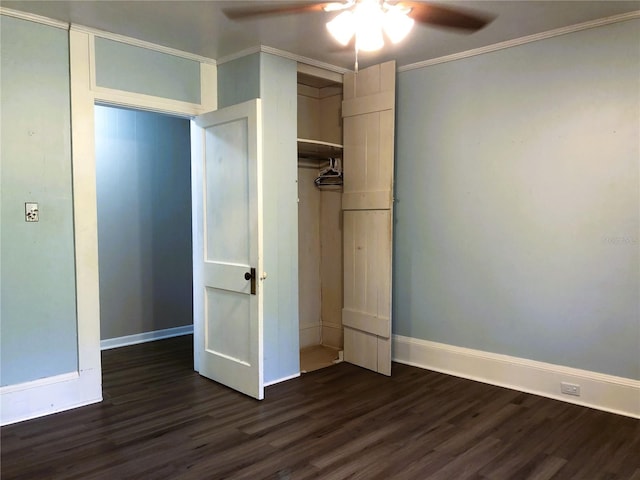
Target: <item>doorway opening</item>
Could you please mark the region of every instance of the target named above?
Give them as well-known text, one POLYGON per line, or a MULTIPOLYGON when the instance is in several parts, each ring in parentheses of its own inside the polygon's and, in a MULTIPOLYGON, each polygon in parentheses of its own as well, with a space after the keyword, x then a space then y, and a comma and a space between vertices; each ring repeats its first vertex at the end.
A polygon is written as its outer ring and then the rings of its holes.
POLYGON ((104 105, 95 105, 95 142, 100 298, 100 337, 102 350, 193 333, 193 295, 191 165, 190 120, 183 118, 151 112, 104 105))

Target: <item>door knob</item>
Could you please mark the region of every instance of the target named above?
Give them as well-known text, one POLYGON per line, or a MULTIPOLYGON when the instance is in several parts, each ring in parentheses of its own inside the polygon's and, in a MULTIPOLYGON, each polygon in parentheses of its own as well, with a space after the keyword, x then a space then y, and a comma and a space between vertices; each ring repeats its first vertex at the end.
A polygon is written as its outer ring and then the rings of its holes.
POLYGON ((252 295, 256 295, 256 270, 255 268, 251 268, 250 272, 246 272, 244 275, 245 280, 249 281, 250 279, 251 283, 251 293, 252 295))

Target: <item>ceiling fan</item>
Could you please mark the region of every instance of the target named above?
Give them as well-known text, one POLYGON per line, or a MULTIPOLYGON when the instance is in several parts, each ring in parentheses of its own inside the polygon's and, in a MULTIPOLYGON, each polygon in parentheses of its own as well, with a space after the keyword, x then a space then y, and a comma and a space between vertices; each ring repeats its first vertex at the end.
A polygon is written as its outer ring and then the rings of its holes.
POLYGON ((327 24, 327 28, 332 35, 341 45, 346 46, 353 40, 356 57, 354 70, 358 71, 358 51, 379 51, 384 45, 383 31, 392 43, 398 43, 407 36, 415 22, 442 27, 454 28, 471 33, 481 29, 493 20, 492 16, 451 7, 447 7, 429 2, 412 1, 360 0, 347 0, 340 2, 291 2, 278 5, 270 4, 225 8, 222 12, 231 20, 242 20, 271 15, 300 14, 314 12, 338 12, 327 24))

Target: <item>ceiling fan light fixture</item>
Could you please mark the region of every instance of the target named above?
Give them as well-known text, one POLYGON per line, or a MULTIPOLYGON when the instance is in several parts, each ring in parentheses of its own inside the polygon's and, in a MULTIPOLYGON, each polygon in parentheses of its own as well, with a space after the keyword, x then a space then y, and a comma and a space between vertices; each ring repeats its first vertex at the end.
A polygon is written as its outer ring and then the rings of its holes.
POLYGON ((351 8, 355 4, 356 0, 349 0, 345 2, 333 2, 325 4, 323 8, 324 12, 331 12, 340 11, 351 8))
POLYGON ((354 35, 355 29, 354 14, 350 11, 343 11, 332 20, 325 25, 331 34, 341 45, 346 46, 354 35))
POLYGON ((384 45, 384 40, 381 29, 367 24, 363 24, 358 26, 359 27, 356 33, 357 50, 370 52, 380 50, 384 45))
POLYGON ((361 0, 356 6, 354 12, 356 41, 358 50, 365 51, 375 51, 381 49, 384 45, 384 39, 382 35, 382 26, 384 15, 378 0, 361 0))
MULTIPOLYGON (((355 34, 356 40, 356 50, 365 51, 375 51, 381 49, 384 45, 383 30, 393 44, 401 41, 408 35, 414 24, 414 20, 408 16, 411 9, 400 5, 382 3, 378 0, 363 0, 357 1, 351 0, 348 4, 342 4, 346 9, 326 24, 328 30, 335 39, 342 45, 346 46, 355 34)), ((329 4, 332 8, 334 4, 329 4)))
POLYGON ((408 11, 404 11, 397 8, 390 8, 384 15, 383 24, 383 28, 387 36, 388 36, 392 43, 396 44, 403 40, 410 32, 414 24, 414 20, 407 15, 408 11))

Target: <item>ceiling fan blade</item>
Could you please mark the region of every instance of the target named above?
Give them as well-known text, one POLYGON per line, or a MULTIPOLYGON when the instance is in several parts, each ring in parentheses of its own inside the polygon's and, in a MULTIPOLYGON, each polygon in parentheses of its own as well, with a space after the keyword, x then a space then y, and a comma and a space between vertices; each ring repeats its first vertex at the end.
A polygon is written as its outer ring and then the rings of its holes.
POLYGON ((456 8, 446 7, 430 3, 413 1, 401 1, 397 5, 412 9, 408 15, 416 21, 428 24, 474 31, 480 30, 493 20, 494 16, 473 12, 456 8))
POLYGON ((228 19, 237 20, 242 20, 271 15, 281 15, 314 12, 323 11, 326 6, 335 4, 340 2, 298 2, 296 3, 286 3, 278 5, 259 5, 240 7, 223 8, 222 11, 228 19))

